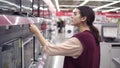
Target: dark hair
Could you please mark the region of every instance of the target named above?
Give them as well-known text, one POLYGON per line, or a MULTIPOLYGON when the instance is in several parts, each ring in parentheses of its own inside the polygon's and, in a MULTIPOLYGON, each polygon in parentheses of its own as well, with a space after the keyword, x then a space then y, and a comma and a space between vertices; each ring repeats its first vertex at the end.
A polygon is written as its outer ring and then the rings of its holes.
POLYGON ((95 18, 95 14, 93 10, 91 10, 93 9, 87 6, 78 6, 80 7, 76 7, 80 10, 80 13, 82 17, 86 16, 87 18, 86 24, 88 25, 94 36, 97 44, 99 45, 99 44, 101 40, 99 33, 99 32, 95 26, 94 27, 93 22, 95 18))

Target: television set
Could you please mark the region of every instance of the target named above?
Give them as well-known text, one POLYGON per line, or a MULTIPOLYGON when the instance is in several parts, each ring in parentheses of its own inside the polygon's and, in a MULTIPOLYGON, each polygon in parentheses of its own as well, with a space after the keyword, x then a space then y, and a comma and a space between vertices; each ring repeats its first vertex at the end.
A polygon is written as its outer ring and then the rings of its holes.
POLYGON ((102 29, 102 34, 104 41, 109 42, 113 42, 117 39, 118 35, 118 27, 116 26, 111 26, 113 25, 109 26, 103 26, 102 29))
POLYGON ((11 40, 2 44, 0 44, 1 51, 0 52, 0 68, 22 68, 22 57, 21 54, 22 56, 21 49, 22 51, 21 47, 21 43, 20 45, 21 42, 20 39, 14 39, 16 40, 11 40))
POLYGON ((22 52, 23 50, 22 55, 23 55, 22 58, 23 58, 22 61, 23 68, 29 68, 33 61, 33 37, 27 37, 23 38, 23 48, 22 52))
POLYGON ((42 47, 39 41, 36 37, 34 37, 35 44, 35 48, 34 53, 35 53, 34 57, 35 55, 34 60, 37 61, 38 60, 40 55, 41 55, 42 47))

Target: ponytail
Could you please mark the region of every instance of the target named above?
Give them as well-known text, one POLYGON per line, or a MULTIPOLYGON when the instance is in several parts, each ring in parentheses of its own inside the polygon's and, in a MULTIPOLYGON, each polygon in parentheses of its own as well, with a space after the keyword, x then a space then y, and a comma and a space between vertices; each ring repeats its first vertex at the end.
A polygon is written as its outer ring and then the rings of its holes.
POLYGON ((101 40, 101 37, 100 37, 98 29, 93 25, 92 25, 90 26, 89 26, 92 33, 95 38, 97 44, 99 45, 101 40))

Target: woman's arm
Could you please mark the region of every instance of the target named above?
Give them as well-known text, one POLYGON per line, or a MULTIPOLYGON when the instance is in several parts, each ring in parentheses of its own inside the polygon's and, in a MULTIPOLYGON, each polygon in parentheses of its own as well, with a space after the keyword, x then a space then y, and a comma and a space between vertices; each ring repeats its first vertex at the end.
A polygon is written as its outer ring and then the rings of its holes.
POLYGON ((29 29, 30 27, 30 31, 37 36, 38 39, 42 45, 43 46, 45 46, 47 41, 45 39, 41 33, 37 26, 31 23, 29 29))
POLYGON ((46 41, 44 37, 42 35, 40 31, 37 27, 36 25, 32 24, 30 24, 30 31, 36 35, 40 42, 43 46, 43 48, 44 52, 48 54, 49 55, 56 55, 69 56, 73 56, 71 57, 76 58, 82 54, 83 50, 82 44, 81 43, 78 39, 74 37, 70 39, 69 39, 66 41, 60 44, 51 44, 50 42, 46 41))
POLYGON ((55 55, 67 56, 71 56, 71 57, 75 58, 79 57, 82 53, 83 52, 83 48, 81 43, 77 38, 73 37, 74 38, 71 38, 62 43, 56 44, 54 44, 47 42, 47 44, 48 45, 44 46, 43 50, 46 54, 54 56, 55 55))

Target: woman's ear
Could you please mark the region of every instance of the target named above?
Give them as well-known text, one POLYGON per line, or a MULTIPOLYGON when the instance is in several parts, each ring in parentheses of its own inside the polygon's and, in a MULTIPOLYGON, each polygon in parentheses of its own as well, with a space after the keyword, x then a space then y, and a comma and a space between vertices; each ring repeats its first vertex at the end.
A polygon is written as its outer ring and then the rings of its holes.
POLYGON ((87 17, 85 16, 81 18, 82 21, 86 21, 87 19, 87 17))

